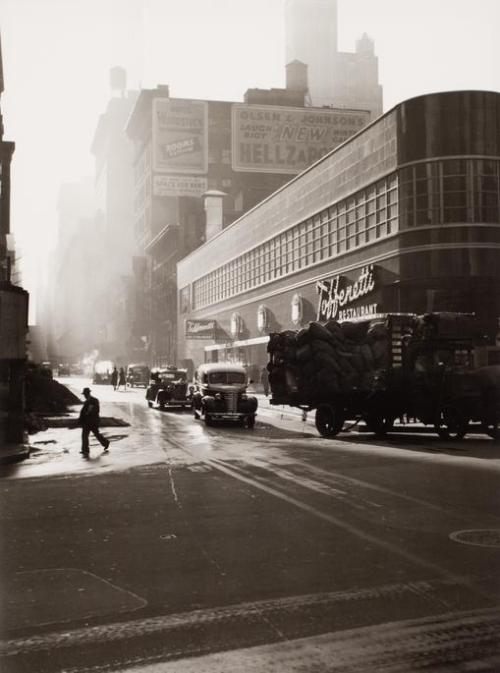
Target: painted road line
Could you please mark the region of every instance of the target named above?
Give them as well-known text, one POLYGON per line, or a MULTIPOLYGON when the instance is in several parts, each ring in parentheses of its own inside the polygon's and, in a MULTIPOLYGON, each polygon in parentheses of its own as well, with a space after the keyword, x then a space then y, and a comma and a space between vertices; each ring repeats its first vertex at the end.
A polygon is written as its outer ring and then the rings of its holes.
MULTIPOLYGON (((366 542, 402 558, 412 564, 430 571, 434 574, 444 577, 451 581, 463 581, 458 576, 437 564, 420 557, 396 545, 386 541, 351 524, 346 521, 321 510, 262 482, 259 478, 247 474, 240 468, 233 466, 229 467, 219 460, 211 458, 208 462, 222 472, 269 494, 274 496, 319 519, 327 522, 366 542)), ((491 598, 490 594, 472 583, 464 582, 473 593, 487 599, 491 598)))
MULTIPOLYGON (((225 607, 219 607, 174 614, 56 632, 52 632, 20 638, 0 641, 0 655, 7 657, 41 651, 118 641, 156 634, 168 635, 170 630, 210 624, 220 624, 257 617, 267 620, 277 616, 281 622, 287 616, 299 615, 314 608, 342 610, 348 604, 361 605, 363 601, 385 601, 392 600, 403 601, 416 596, 430 606, 434 605, 435 595, 441 591, 455 591, 467 585, 464 577, 462 583, 439 579, 406 583, 397 583, 359 589, 293 596, 282 598, 242 603, 225 607)), ((488 581, 488 578, 476 578, 476 581, 488 581)))
MULTIPOLYGON (((407 551, 401 547, 386 541, 359 528, 338 517, 323 511, 268 484, 242 468, 234 465, 233 463, 229 466, 226 461, 205 455, 200 456, 200 460, 227 475, 282 500, 295 507, 319 519, 327 522, 339 528, 360 539, 399 557, 414 565, 446 578, 450 581, 456 581, 464 583, 462 578, 437 564, 427 560, 407 551)), ((472 583, 465 582, 469 590, 487 600, 491 598, 490 594, 472 583)), ((170 442, 188 455, 192 456, 191 452, 172 438, 168 438, 170 442)))

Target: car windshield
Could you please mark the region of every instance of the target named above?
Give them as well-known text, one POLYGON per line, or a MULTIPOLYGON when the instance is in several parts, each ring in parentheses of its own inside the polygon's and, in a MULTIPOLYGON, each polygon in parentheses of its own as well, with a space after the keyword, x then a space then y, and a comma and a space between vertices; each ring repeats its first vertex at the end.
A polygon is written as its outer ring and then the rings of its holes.
POLYGON ((185 381, 187 377, 186 372, 176 371, 167 371, 169 372, 165 372, 161 373, 161 377, 162 379, 171 380, 180 380, 185 381))
POLYGON ((244 384, 246 380, 245 374, 241 372, 227 371, 222 371, 218 372, 211 372, 209 375, 209 382, 212 384, 244 384))

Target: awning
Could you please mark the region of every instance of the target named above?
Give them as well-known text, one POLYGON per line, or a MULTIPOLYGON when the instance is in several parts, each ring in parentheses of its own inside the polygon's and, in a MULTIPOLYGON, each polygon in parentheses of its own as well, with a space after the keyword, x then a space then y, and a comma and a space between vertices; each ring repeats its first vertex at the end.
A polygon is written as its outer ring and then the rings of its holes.
POLYGON ((262 344, 267 344, 269 340, 269 335, 264 335, 266 336, 257 337, 244 340, 239 340, 231 342, 227 342, 218 344, 209 345, 204 348, 205 352, 217 351, 229 349, 233 348, 237 348, 262 344))

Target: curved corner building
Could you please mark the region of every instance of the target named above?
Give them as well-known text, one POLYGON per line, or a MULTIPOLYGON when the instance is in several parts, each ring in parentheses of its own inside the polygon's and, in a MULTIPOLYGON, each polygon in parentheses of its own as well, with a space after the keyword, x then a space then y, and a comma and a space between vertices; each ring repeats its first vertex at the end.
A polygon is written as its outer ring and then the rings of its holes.
POLYGON ((311 319, 335 317, 340 320, 379 312, 396 311, 412 312, 443 311, 476 312, 493 339, 500 314, 500 92, 460 91, 422 95, 399 104, 294 179, 178 263, 179 312, 178 357, 185 365, 227 359, 261 367, 267 362, 266 345, 268 332, 298 327, 311 319))

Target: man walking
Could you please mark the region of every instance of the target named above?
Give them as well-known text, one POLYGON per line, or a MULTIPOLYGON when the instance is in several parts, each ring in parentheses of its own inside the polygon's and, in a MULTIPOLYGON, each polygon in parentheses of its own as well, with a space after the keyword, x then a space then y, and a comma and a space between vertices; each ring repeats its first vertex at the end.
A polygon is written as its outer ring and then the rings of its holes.
POLYGON ((91 431, 103 447, 107 453, 110 442, 99 431, 99 418, 100 407, 98 399, 91 396, 91 392, 89 388, 84 388, 82 392, 85 398, 85 400, 79 416, 79 423, 82 427, 82 445, 81 452, 85 458, 89 456, 89 435, 91 431))
POLYGON ((269 395, 269 377, 267 367, 263 367, 261 371, 260 378, 261 383, 263 387, 263 391, 266 397, 269 395))

